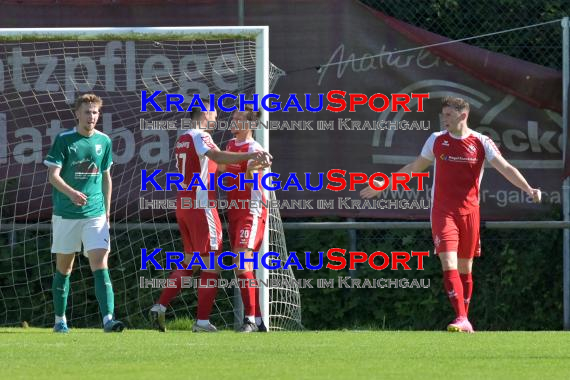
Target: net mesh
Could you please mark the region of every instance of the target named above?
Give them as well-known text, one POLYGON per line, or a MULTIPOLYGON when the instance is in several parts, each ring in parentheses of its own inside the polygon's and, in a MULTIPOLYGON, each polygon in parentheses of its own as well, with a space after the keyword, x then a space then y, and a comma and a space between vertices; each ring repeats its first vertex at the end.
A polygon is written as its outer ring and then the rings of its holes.
MULTIPOLYGON (((141 248, 163 248, 162 252, 183 250, 173 210, 144 207, 144 201, 175 199, 176 192, 140 191, 142 169, 162 169, 163 173, 176 171, 172 147, 183 130, 141 130, 140 125, 165 121, 180 123, 187 114, 180 112, 141 111, 141 90, 163 91, 155 100, 164 108, 165 92, 181 94, 189 98, 196 92, 205 97, 212 93, 218 96, 224 93, 245 94, 249 99, 255 91, 255 39, 163 40, 157 37, 148 40, 75 40, 5 41, 0 47, 0 277, 0 325, 13 325, 25 321, 36 326, 50 326, 53 322, 51 284, 55 266, 50 250, 51 186, 47 179, 47 169, 42 162, 57 133, 76 126, 72 105, 79 93, 94 92, 105 100, 97 128, 111 137, 113 144, 113 194, 111 228, 112 243, 109 261, 115 294, 115 315, 133 327, 147 327, 146 314, 161 290, 141 287, 141 278, 166 278, 169 271, 141 270, 141 248)), ((101 324, 88 259, 78 254, 74 265, 67 314, 73 327, 95 327, 101 324)), ((270 288, 270 323, 273 329, 301 329, 301 309, 298 289, 292 280, 290 287, 270 288)), ((212 322, 220 327, 234 326, 234 302, 233 289, 220 289, 212 315, 212 322)), ((269 249, 280 253, 280 259, 287 260, 287 250, 278 208, 269 210, 269 249)), ((196 307, 195 289, 185 289, 171 305, 167 317, 193 317, 196 307)), ((214 141, 223 149, 232 135, 226 129, 213 132, 214 141)), ((271 64, 270 89, 285 72, 271 64)), ((270 271, 270 277, 295 279, 292 271, 270 271)), ((219 120, 228 121, 231 114, 220 112, 219 120)), ((156 260, 164 265, 166 257, 158 255, 156 260)), ((229 278, 234 274, 228 270, 222 277, 229 278)), ((225 223, 225 213, 220 212, 221 219, 225 223)), ((225 240, 223 249, 230 250, 225 240)))

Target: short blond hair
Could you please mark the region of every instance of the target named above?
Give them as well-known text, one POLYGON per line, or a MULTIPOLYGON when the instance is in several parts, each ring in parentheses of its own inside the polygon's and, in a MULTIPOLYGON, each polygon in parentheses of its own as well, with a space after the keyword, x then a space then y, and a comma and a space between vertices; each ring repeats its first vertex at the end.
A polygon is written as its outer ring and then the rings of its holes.
POLYGON ((445 96, 447 97, 442 98, 442 108, 445 107, 450 107, 454 109, 459 112, 469 112, 470 110, 470 106, 469 104, 465 99, 457 97, 445 96))
POLYGON ((86 103, 87 104, 94 104, 101 108, 103 104, 103 99, 98 96, 94 94, 90 93, 88 94, 84 94, 78 97, 75 102, 75 111, 79 110, 82 104, 86 103))

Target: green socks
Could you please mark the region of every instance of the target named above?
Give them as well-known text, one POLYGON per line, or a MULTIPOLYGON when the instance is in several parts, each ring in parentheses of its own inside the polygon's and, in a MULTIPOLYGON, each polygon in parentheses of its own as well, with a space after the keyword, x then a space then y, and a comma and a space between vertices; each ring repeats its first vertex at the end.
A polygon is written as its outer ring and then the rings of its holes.
POLYGON ((65 315, 67 304, 67 300, 70 288, 70 275, 64 275, 56 270, 52 285, 53 302, 55 315, 58 317, 64 317, 65 315))
POLYGON ((110 315, 112 318, 114 311, 114 295, 108 269, 101 269, 93 272, 95 283, 95 289, 96 297, 98 301, 101 314, 103 319, 106 320, 110 315))
MULTIPOLYGON (((95 270, 93 273, 95 281, 95 291, 102 317, 105 321, 113 317, 114 310, 114 295, 108 269, 95 270)), ((70 275, 64 275, 56 270, 52 285, 53 302, 55 315, 57 317, 64 317, 65 315, 67 305, 67 301, 70 288, 70 275)))

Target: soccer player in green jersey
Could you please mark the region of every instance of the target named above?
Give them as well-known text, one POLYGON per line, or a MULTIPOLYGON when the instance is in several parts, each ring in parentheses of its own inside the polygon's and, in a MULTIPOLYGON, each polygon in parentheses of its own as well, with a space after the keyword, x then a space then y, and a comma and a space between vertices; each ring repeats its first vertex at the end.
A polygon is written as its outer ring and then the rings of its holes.
POLYGON ((52 224, 53 232, 52 253, 56 253, 56 270, 52 287, 55 316, 54 332, 65 333, 69 332, 65 314, 70 286, 70 277, 76 252, 80 252, 82 243, 84 253, 88 258, 95 281, 95 291, 103 321, 104 332, 121 332, 124 328, 124 324, 114 319, 114 295, 107 264, 110 247, 109 223, 112 187, 110 168, 112 164, 112 143, 110 137, 94 129, 100 115, 102 99, 93 94, 85 94, 77 98, 74 111, 79 122, 75 128, 58 134, 44 162, 49 168, 49 181, 53 187, 53 209, 52 224))

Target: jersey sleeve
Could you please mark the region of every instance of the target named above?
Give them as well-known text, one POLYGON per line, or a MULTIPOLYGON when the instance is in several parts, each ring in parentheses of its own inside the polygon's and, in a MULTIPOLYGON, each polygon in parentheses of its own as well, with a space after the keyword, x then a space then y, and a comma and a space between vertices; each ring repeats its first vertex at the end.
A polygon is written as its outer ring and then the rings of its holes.
POLYGON ((199 156, 204 156, 209 150, 213 149, 220 150, 217 146, 213 141, 210 135, 206 132, 202 132, 194 135, 193 137, 193 141, 196 152, 199 156))
POLYGON ((491 161, 498 156, 502 156, 498 148, 491 138, 490 138, 486 136, 482 136, 481 141, 483 145, 485 152, 485 156, 486 160, 490 162, 491 161))
POLYGON ((110 139, 109 139, 106 145, 105 153, 103 157, 101 165, 101 169, 102 171, 106 171, 110 169, 111 165, 113 164, 112 157, 112 143, 110 139))
POLYGON ((421 152, 421 156, 431 161, 434 161, 435 157, 433 151, 436 135, 435 133, 432 133, 424 145, 421 152))
POLYGON ((65 141, 58 135, 55 140, 48 153, 44 160, 44 164, 48 166, 57 167, 62 167, 65 160, 67 156, 67 148, 65 145, 65 141))

